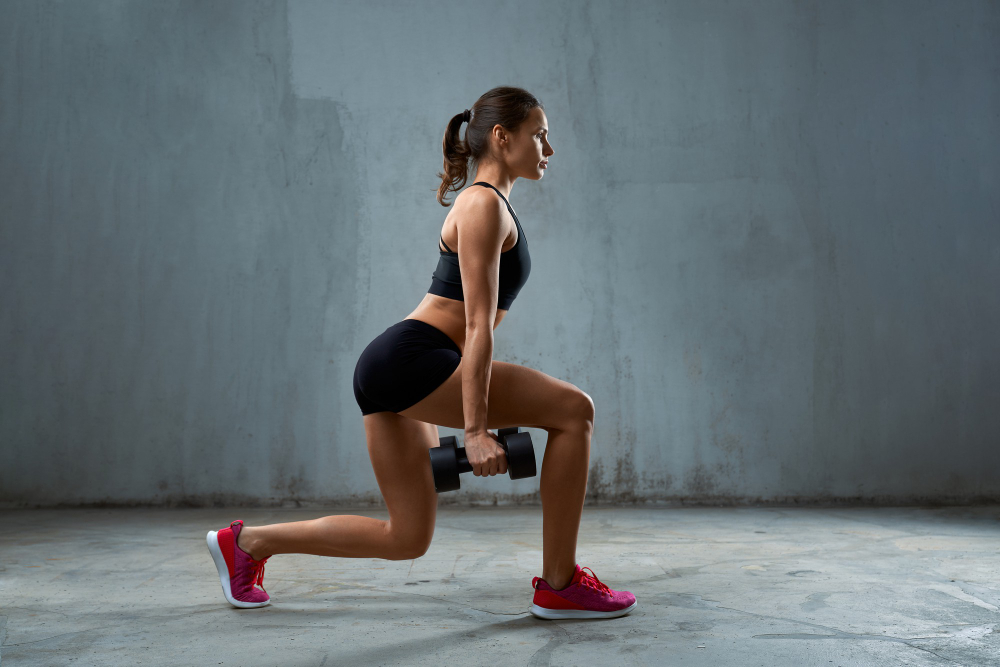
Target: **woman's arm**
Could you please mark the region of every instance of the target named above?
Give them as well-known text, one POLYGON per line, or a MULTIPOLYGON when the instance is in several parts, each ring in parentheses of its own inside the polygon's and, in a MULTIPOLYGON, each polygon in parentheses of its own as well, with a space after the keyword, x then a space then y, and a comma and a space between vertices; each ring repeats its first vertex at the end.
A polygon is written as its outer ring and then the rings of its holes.
POLYGON ((506 457, 496 438, 487 430, 488 394, 492 367, 493 333, 496 318, 499 284, 499 266, 501 249, 508 232, 502 216, 502 203, 492 192, 484 191, 469 202, 469 215, 459 223, 458 250, 466 318, 466 341, 463 357, 462 397, 465 434, 464 445, 467 457, 475 475, 486 476, 506 473, 506 457))

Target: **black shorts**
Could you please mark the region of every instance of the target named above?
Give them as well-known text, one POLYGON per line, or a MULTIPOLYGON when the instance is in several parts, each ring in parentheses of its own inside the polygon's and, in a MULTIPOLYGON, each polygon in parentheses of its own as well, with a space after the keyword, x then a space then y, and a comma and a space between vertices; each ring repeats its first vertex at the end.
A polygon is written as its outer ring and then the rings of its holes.
POLYGON ((430 394, 452 374, 461 362, 461 351, 454 341, 438 328, 420 320, 406 319, 392 325, 372 341, 361 354, 356 365, 353 385, 356 399, 363 415, 383 411, 398 412, 412 406, 430 394))

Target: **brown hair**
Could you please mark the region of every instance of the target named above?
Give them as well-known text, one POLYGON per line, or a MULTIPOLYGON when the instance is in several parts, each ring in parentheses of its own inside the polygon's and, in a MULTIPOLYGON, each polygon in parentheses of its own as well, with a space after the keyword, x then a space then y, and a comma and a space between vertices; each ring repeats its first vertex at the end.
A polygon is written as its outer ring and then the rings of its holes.
POLYGON ((513 132, 526 120, 531 110, 537 107, 544 108, 536 98, 524 89, 508 86, 499 86, 482 95, 471 108, 471 117, 463 140, 458 137, 464 117, 464 110, 453 117, 449 122, 443 138, 444 172, 436 175, 443 180, 438 188, 437 199, 442 206, 448 207, 445 198, 450 190, 458 191, 464 186, 472 166, 476 167, 489 153, 489 137, 494 126, 498 124, 513 132))

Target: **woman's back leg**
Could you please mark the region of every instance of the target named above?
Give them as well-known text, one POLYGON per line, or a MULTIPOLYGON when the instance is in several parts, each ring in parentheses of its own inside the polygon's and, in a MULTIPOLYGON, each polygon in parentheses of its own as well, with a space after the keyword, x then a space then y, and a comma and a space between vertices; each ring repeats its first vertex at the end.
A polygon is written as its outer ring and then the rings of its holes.
POLYGON ((437 427, 390 412, 379 412, 364 416, 367 445, 378 485, 386 502, 389 514, 389 521, 355 515, 335 515, 309 520, 253 527, 246 526, 240 536, 239 545, 255 558, 282 553, 299 553, 343 557, 382 558, 392 560, 402 560, 416 558, 424 554, 431 543, 436 517, 437 499, 429 462, 428 449, 439 444, 437 427))

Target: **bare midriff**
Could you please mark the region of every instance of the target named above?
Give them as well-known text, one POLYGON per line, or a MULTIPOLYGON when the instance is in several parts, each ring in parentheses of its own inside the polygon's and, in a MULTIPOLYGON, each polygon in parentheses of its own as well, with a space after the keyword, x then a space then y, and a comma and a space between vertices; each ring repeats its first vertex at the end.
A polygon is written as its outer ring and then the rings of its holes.
MULTIPOLYGON (((428 293, 414 311, 404 318, 420 320, 437 328, 449 336, 456 344, 464 355, 466 332, 466 322, 464 306, 464 302, 451 299, 428 293)), ((502 309, 498 309, 493 327, 494 331, 503 319, 507 311, 502 309)))
MULTIPOLYGON (((404 318, 420 320, 437 328, 449 336, 456 344, 464 355, 466 332, 465 302, 427 293, 416 309, 404 318)), ((457 238, 456 215, 461 216, 464 191, 457 196, 453 205, 453 209, 445 219, 441 234, 447 246, 453 250, 457 247, 457 238)), ((517 242, 517 230, 512 217, 505 213, 505 218, 509 225, 510 231, 501 248, 501 253, 510 250, 517 242)), ((508 311, 504 309, 497 309, 493 329, 495 330, 508 311)))

